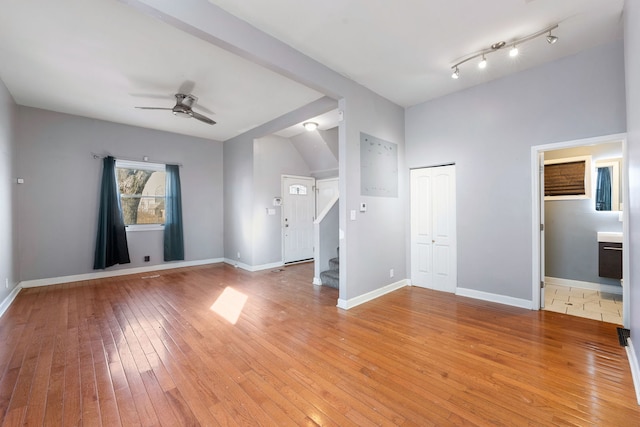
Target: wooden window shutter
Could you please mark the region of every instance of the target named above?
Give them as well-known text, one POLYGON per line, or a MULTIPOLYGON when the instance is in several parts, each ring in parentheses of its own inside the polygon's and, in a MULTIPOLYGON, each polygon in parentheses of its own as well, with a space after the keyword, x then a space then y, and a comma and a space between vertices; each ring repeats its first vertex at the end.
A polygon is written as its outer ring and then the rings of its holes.
POLYGON ((585 195, 585 178, 586 162, 583 160, 564 163, 548 164, 544 166, 544 176, 545 196, 557 196, 580 195, 585 195))

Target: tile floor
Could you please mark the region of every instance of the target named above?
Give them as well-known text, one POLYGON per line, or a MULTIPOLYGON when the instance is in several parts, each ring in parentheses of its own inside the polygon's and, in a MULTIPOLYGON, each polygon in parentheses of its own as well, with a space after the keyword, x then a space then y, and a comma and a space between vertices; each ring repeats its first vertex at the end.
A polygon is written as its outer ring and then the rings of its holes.
POLYGON ((545 310, 553 311, 586 318, 622 325, 622 295, 581 288, 552 285, 547 284, 545 287, 545 310))

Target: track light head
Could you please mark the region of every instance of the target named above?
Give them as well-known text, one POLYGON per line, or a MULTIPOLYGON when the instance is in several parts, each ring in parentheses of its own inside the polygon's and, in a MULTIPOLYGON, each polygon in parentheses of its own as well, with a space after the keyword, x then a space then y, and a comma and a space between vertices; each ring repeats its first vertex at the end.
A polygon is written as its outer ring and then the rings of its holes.
POLYGON ((519 53, 519 51, 515 43, 509 52, 509 56, 512 57, 516 57, 519 53))
POLYGON ((454 79, 458 79, 459 77, 459 71, 458 67, 455 67, 455 69, 452 74, 451 77, 454 79))
POLYGON ((482 55, 482 59, 481 60, 478 64, 478 66, 481 70, 482 69, 486 68, 487 64, 487 61, 484 55, 482 55))
POLYGON ((554 44, 558 41, 558 37, 551 34, 551 32, 550 30, 546 38, 546 39, 549 44, 554 44))

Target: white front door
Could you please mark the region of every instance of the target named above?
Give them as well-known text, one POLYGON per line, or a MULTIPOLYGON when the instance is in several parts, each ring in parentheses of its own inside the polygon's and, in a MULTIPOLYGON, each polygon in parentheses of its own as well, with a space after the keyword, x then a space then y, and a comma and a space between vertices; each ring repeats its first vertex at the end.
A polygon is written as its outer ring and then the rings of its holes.
POLYGON ((455 165, 411 170, 411 261, 412 285, 448 292, 455 292, 457 281, 456 240, 455 179, 455 165))
POLYGON ((311 259, 313 258, 313 222, 315 218, 315 193, 314 189, 315 179, 310 177, 282 176, 283 187, 282 210, 283 244, 283 262, 287 263, 311 259))

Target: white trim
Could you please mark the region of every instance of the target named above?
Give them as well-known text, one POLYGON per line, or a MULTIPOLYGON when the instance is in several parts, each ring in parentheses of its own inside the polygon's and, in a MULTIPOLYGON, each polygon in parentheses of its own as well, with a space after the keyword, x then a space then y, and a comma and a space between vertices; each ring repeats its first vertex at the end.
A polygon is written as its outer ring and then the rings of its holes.
POLYGON ((468 297, 480 300, 492 302, 517 307, 527 309, 533 309, 532 301, 523 299, 485 292, 472 289, 458 287, 455 294, 459 296, 468 297))
POLYGON ((638 363, 638 359, 634 348, 632 343, 631 338, 627 338, 627 346, 625 347, 629 361, 632 377, 636 394, 636 398, 639 405, 640 405, 640 367, 638 363))
POLYGON ((18 285, 14 287, 10 293, 7 296, 0 304, 0 317, 3 315, 13 302, 22 288, 22 287, 19 283, 18 285))
POLYGON ((127 232, 150 231, 163 231, 165 227, 164 224, 130 224, 125 226, 126 233, 127 232))
POLYGON ((165 164, 149 162, 119 159, 116 158, 115 167, 117 168, 143 170, 147 170, 165 172, 166 170, 166 166, 165 164))
POLYGON ((409 282, 406 278, 397 282, 384 286, 383 287, 367 293, 348 300, 342 299, 338 299, 337 307, 343 309, 347 310, 356 306, 370 301, 401 288, 409 285, 409 282))
POLYGON ((314 277, 312 283, 314 285, 322 286, 322 282, 320 278, 318 277, 314 277))
POLYGON ((622 286, 619 287, 614 285, 602 284, 590 282, 579 281, 575 280, 551 277, 545 276, 545 284, 561 286, 568 287, 572 287, 584 289, 595 290, 609 293, 622 295, 623 291, 622 286))
POLYGON ((23 281, 18 284, 23 288, 28 288, 74 282, 127 275, 163 270, 219 263, 223 262, 222 258, 210 259, 188 261, 183 261, 173 262, 149 266, 96 272, 83 274, 48 278, 23 281))
POLYGON ((267 264, 252 266, 235 260, 224 258, 223 262, 238 268, 248 271, 253 272, 265 270, 273 268, 278 268, 284 266, 284 263, 278 262, 267 264))

